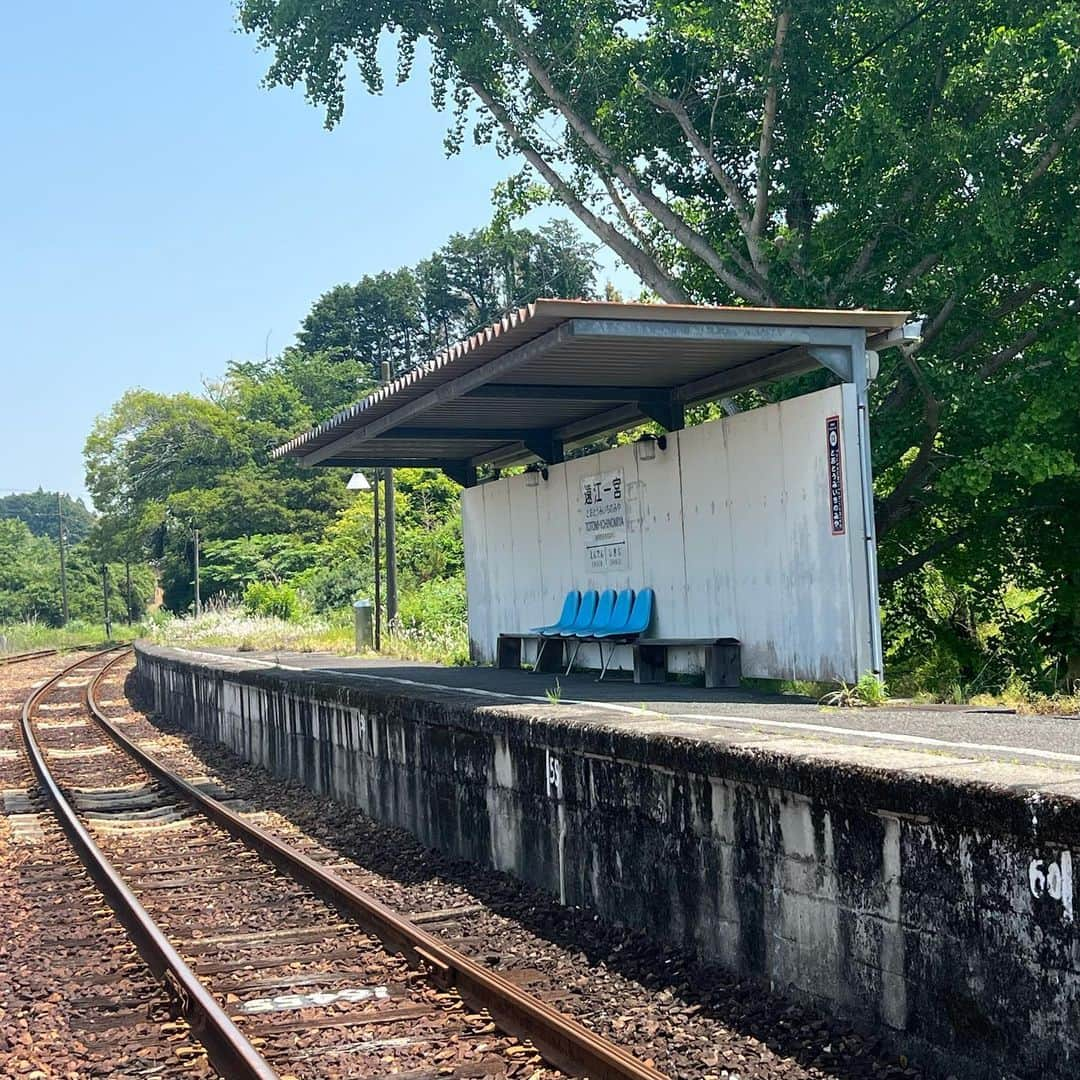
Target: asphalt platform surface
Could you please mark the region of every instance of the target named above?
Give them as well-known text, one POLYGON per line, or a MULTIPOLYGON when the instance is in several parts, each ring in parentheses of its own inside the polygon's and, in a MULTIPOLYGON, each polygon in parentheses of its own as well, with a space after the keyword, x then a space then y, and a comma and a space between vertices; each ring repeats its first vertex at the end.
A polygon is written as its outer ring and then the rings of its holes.
POLYGON ((764 693, 750 689, 708 690, 675 682, 639 686, 625 678, 608 678, 601 682, 588 673, 559 676, 476 667, 451 667, 385 658, 348 658, 325 653, 250 652, 202 647, 185 651, 204 659, 217 655, 256 667, 346 676, 384 687, 427 685, 458 692, 479 704, 552 706, 547 694, 559 682, 558 706, 572 706, 568 713, 594 715, 596 721, 615 713, 622 722, 638 717, 647 730, 656 731, 668 724, 685 736, 697 730, 711 741, 720 737, 737 743, 763 740, 797 750, 800 740, 834 746, 837 756, 843 756, 844 747, 877 748, 879 764, 889 767, 890 750, 934 756, 924 761, 941 768, 972 764, 980 760, 1062 770, 1071 781, 1080 775, 1080 717, 1019 715, 1010 710, 945 705, 916 707, 897 705, 875 708, 827 708, 808 698, 764 693))

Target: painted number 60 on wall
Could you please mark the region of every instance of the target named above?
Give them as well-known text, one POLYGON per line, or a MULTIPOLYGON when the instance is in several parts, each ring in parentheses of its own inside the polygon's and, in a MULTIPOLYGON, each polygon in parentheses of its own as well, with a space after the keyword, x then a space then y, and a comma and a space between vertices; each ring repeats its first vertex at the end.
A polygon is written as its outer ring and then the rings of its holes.
POLYGON ((1071 853, 1067 850, 1061 852, 1057 860, 1036 858, 1030 861, 1028 871, 1028 882, 1032 896, 1037 900, 1048 898, 1053 901, 1058 901, 1062 906, 1062 918, 1065 923, 1073 923, 1073 879, 1071 853))

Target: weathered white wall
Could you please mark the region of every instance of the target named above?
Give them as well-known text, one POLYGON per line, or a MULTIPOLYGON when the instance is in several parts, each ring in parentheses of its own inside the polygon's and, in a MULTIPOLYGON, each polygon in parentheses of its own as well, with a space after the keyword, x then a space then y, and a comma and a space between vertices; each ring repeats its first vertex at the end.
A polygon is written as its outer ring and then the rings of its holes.
MULTIPOLYGON (((494 661, 498 633, 521 631, 554 619, 567 589, 651 586, 656 592, 655 637, 733 636, 741 639, 743 675, 768 678, 854 679, 872 667, 869 600, 854 390, 840 386, 673 433, 653 461, 639 461, 632 444, 551 467, 548 480, 531 487, 523 474, 483 484, 464 492, 463 509, 470 637, 476 659, 494 661), (598 573, 586 570, 581 478, 620 467, 625 477, 629 564, 627 570, 598 573), (841 416, 846 533, 832 535, 825 418, 841 416)), ((690 651, 671 665, 677 670, 693 670, 701 658, 690 651)), ((581 663, 598 663, 595 647, 582 649, 581 663)), ((628 665, 628 649, 616 662, 628 665)))

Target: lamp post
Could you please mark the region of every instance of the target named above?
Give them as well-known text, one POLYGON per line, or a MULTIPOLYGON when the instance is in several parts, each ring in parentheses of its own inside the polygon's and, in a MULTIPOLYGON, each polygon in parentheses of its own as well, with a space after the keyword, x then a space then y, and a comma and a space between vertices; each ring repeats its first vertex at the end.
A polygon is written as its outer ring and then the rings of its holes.
POLYGON ((354 472, 346 485, 348 490, 357 491, 373 491, 373 503, 374 517, 373 540, 375 604, 374 619, 374 647, 376 652, 381 651, 381 577, 380 554, 380 516, 378 483, 380 471, 376 469, 374 489, 363 472, 354 472))
MULTIPOLYGON (((396 532, 395 482, 393 468, 385 468, 380 471, 382 476, 385 505, 386 589, 387 622, 391 627, 397 616, 396 532)), ((385 385, 391 381, 391 366, 389 361, 383 361, 380 366, 381 382, 385 385)))

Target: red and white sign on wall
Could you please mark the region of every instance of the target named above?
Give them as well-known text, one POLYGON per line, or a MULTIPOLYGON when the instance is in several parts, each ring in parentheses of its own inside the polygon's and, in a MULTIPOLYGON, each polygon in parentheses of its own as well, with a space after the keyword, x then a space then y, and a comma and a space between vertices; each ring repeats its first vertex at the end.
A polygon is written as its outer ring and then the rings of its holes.
POLYGON ((846 532, 840 429, 840 419, 839 414, 826 418, 827 449, 831 528, 832 536, 842 535, 846 532))

